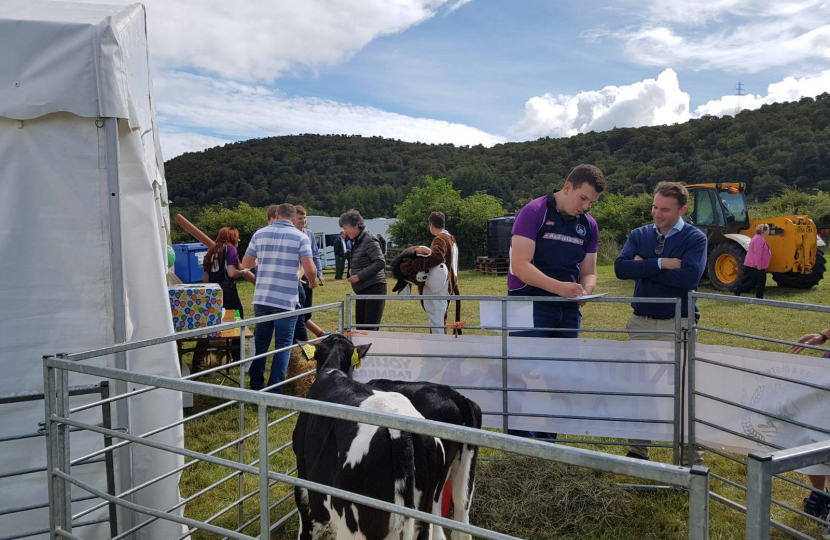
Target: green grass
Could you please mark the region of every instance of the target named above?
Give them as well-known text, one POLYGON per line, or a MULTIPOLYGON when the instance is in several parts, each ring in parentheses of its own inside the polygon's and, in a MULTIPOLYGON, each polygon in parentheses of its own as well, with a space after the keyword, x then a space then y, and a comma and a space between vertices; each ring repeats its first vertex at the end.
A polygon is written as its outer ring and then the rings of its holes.
MULTIPOLYGON (((560 538, 590 538, 616 540, 679 539, 687 537, 688 499, 686 493, 638 493, 633 500, 635 512, 613 528, 604 527, 563 534, 560 538)), ((805 311, 776 309, 722 302, 702 301, 702 325, 784 339, 795 339, 804 334, 829 326, 826 316, 805 311)), ((186 448, 207 453, 237 437, 238 407, 232 406, 224 410, 185 424, 186 448)), ((237 498, 237 482, 235 478, 186 505, 186 516, 205 521, 237 498)), ((583 328, 623 328, 631 310, 629 304, 606 304, 589 304, 583 308, 583 328)), ((710 508, 710 539, 735 539, 744 537, 744 516, 713 501, 710 508)), ((201 463, 182 473, 181 493, 186 498, 232 472, 216 466, 201 463)), ((767 298, 799 303, 827 305, 830 300, 830 281, 825 280, 819 287, 805 291, 780 289, 770 280, 766 293, 767 298)), ((506 288, 506 278, 486 276, 470 271, 460 273, 461 293, 472 295, 504 295, 506 288)), ((389 301, 386 305, 383 321, 387 323, 409 324, 426 323, 426 316, 417 304, 410 301, 389 301)), ((341 301, 352 290, 346 280, 334 281, 332 274, 326 272, 327 284, 314 290, 315 305, 341 301)), ((597 292, 608 292, 615 297, 631 297, 634 283, 617 280, 611 267, 600 267, 597 292)), ((741 484, 747 481, 744 467, 707 452, 706 463, 714 473, 741 484)), ((705 343, 783 351, 786 347, 712 333, 704 333, 699 338, 705 343)), ((773 496, 799 509, 806 490, 778 481, 773 486, 773 496)), ((792 513, 773 507, 773 518, 819 538, 820 529, 792 513)), ((294 423, 292 418, 269 428, 269 448, 274 449, 290 441, 294 423)), ((289 447, 271 458, 269 465, 272 471, 287 472, 294 466, 294 457, 289 447)), ((746 496, 738 489, 712 478, 712 487, 715 492, 743 504, 746 496)), ((327 331, 337 328, 337 311, 314 314, 314 320, 327 331)), ((479 324, 478 303, 464 302, 461 317, 470 325, 479 324)), ((245 304, 247 317, 252 317, 252 286, 244 282, 239 284, 240 296, 245 304)), ((202 396, 195 396, 195 406, 185 412, 191 415, 221 403, 202 396)), ((258 457, 258 438, 253 437, 244 444, 244 460, 249 463, 258 457)), ((236 528, 237 513, 235 508, 212 522, 231 529, 236 528)), ((243 511, 245 521, 259 513, 259 499, 254 496, 245 502, 243 511)), ((273 535, 274 539, 296 538, 296 518, 291 518, 287 527, 273 535)), ((625 446, 579 445, 603 452, 622 454, 627 450, 625 446)), ((257 428, 256 411, 249 407, 246 412, 245 433, 257 428)), ((289 493, 289 485, 278 484, 271 489, 271 503, 289 493)), ((292 499, 272 511, 272 523, 294 507, 292 499)), ((653 449, 653 460, 671 462, 670 449, 653 449)), ((245 494, 258 489, 258 477, 245 475, 245 494)), ((625 334, 586 334, 582 337, 601 337, 609 339, 625 339, 625 334)), ((238 460, 236 446, 217 455, 232 460, 238 460)), ((269 415, 272 421, 285 415, 287 411, 272 410, 269 415)), ((610 476, 616 481, 627 483, 644 483, 635 479, 610 476)), ((243 532, 258 535, 259 524, 255 523, 243 532)), ((214 538, 210 533, 197 532, 193 539, 214 538)), ((703 292, 717 292, 705 282, 699 289, 703 292)), ((219 384, 229 384, 217 376, 206 380, 219 384)), ((495 452, 483 448, 482 456, 492 456, 495 452)), ((772 538, 787 538, 774 529, 772 538)), ((806 476, 793 474, 794 478, 806 483, 806 476)))

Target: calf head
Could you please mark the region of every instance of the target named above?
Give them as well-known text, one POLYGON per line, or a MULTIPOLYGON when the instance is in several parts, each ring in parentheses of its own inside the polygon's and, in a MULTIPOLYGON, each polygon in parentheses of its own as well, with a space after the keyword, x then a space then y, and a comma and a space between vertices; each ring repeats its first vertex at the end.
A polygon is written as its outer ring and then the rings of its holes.
POLYGON ((300 346, 309 359, 317 360, 317 375, 323 368, 334 369, 344 372, 351 378, 355 368, 359 367, 363 358, 370 348, 371 344, 360 345, 356 346, 346 337, 340 334, 331 334, 315 346, 307 343, 300 346))

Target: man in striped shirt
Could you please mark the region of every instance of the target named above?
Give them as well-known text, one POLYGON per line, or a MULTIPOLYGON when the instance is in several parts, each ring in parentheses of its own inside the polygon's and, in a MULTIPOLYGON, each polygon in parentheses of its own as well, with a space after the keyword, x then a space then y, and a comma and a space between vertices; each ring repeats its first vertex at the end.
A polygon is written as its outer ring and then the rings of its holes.
MULTIPOLYGON (((267 226, 256 231, 252 237, 242 262, 244 268, 258 267, 253 302, 255 317, 294 311, 299 301, 297 281, 298 270, 302 266, 311 288, 317 287, 317 271, 308 237, 294 226, 293 221, 297 213, 293 205, 281 204, 276 209, 275 219, 267 226)), ((256 324, 254 340, 257 355, 267 351, 273 335, 276 350, 288 347, 292 344, 297 315, 256 324)), ((281 387, 270 388, 284 380, 291 351, 287 350, 274 354, 268 385, 269 391, 281 394, 281 387)), ((252 390, 264 389, 264 376, 267 356, 253 361, 250 370, 252 390)))

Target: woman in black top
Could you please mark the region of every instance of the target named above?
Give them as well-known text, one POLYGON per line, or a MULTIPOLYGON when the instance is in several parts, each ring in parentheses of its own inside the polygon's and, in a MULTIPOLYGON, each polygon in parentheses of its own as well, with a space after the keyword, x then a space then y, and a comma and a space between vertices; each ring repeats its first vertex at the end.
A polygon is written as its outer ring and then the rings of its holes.
MULTIPOLYGON (((377 238, 366 229, 362 217, 358 211, 350 210, 340 217, 339 224, 349 238, 353 241, 348 281, 352 284, 352 288, 357 295, 387 295, 387 286, 385 276, 385 260, 377 238)), ((355 320, 357 325, 380 325, 386 300, 356 300, 355 305, 355 320)), ((377 330, 378 326, 357 327, 363 330, 377 330)))
POLYGON ((240 317, 244 319, 244 312, 234 279, 241 277, 251 281, 254 275, 247 269, 242 269, 238 254, 239 234, 237 229, 229 227, 224 227, 219 232, 214 244, 208 251, 204 258, 203 265, 204 269, 203 282, 208 283, 218 283, 223 290, 223 307, 227 310, 239 310, 240 317))

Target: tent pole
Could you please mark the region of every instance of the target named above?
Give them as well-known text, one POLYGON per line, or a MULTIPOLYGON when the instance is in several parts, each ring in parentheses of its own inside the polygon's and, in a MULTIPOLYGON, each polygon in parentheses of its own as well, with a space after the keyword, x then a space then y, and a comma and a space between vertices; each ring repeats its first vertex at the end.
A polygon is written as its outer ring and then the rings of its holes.
MULTIPOLYGON (((127 341, 126 328, 126 315, 123 264, 120 200, 120 177, 119 173, 120 155, 117 118, 104 118, 104 130, 106 150, 106 167, 108 190, 108 205, 113 317, 114 343, 123 343, 127 341)), ((126 445, 118 450, 118 465, 119 487, 122 492, 132 488, 132 470, 131 445, 126 445)), ((116 416, 117 426, 126 429, 129 433, 129 400, 116 401, 116 416)), ((132 528, 135 524, 135 517, 133 512, 121 507, 121 513, 118 520, 120 532, 132 528)), ((115 368, 127 370, 128 366, 125 352, 115 353, 115 368)), ((115 394, 120 395, 128 391, 126 382, 115 380, 115 394)), ((131 494, 127 499, 132 502, 131 494)))

